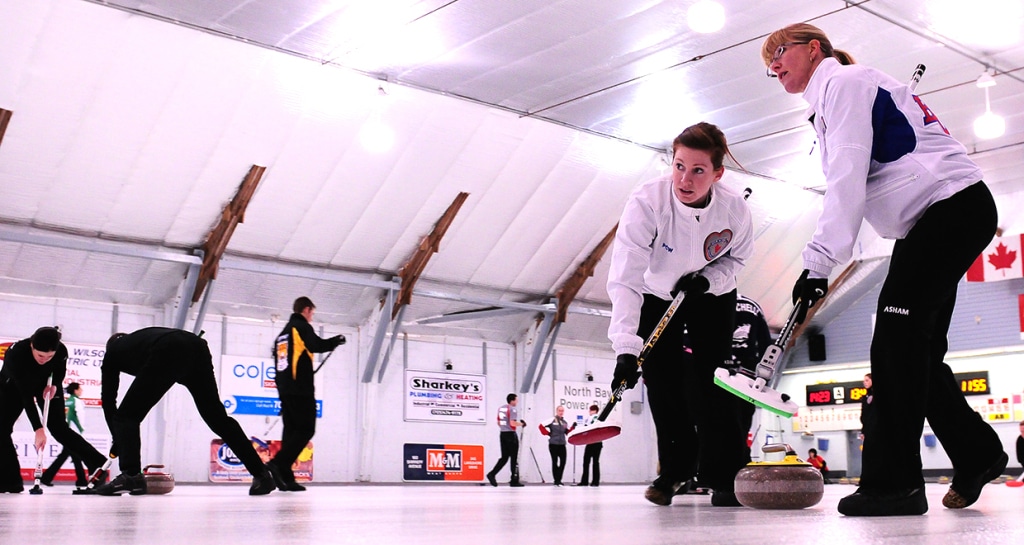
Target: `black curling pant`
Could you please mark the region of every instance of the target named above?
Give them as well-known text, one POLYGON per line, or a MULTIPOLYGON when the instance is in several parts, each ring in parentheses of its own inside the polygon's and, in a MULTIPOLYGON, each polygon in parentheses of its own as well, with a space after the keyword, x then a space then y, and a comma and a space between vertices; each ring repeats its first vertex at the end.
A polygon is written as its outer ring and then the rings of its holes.
POLYGON ((136 375, 114 416, 113 433, 122 472, 131 475, 142 472, 140 426, 147 414, 175 383, 183 385, 189 392, 201 417, 213 433, 222 438, 252 475, 257 476, 264 472, 264 465, 238 422, 227 414, 218 391, 210 351, 205 341, 185 332, 181 334, 168 334, 156 341, 150 351, 151 355, 136 375))
POLYGON ((583 458, 581 479, 579 484, 584 485, 599 486, 600 482, 600 455, 603 448, 603 442, 589 443, 585 446, 583 458))
MULTIPOLYGON (((656 430, 661 473, 657 483, 667 485, 688 480, 698 475, 701 484, 716 490, 733 490, 736 473, 750 461, 750 449, 745 442, 750 423, 744 424, 743 400, 714 384, 714 371, 731 360, 732 338, 735 320, 736 290, 719 296, 705 294, 685 299, 643 363, 643 375, 656 430), (692 353, 683 350, 688 345, 692 353)), ((646 339, 661 319, 670 302, 646 293, 637 334, 646 339)))
POLYGON ((552 472, 554 484, 561 484, 567 459, 567 448, 565 444, 549 444, 549 451, 552 463, 552 472))
MULTIPOLYGON (((19 461, 12 437, 14 425, 24 411, 20 394, 12 382, 0 383, 0 491, 18 489, 22 484, 19 461)), ((86 463, 90 470, 98 469, 107 459, 82 437, 68 426, 63 410, 63 396, 58 393, 50 402, 50 411, 47 418, 46 427, 53 439, 78 456, 86 463), (58 407, 62 410, 53 410, 58 407)), ((38 404, 40 417, 43 412, 43 401, 39 399, 38 404)))
POLYGON ((519 441, 518 437, 514 431, 501 431, 499 437, 500 441, 501 457, 493 468, 488 474, 495 477, 507 462, 511 462, 510 467, 510 471, 511 475, 510 482, 515 483, 519 483, 519 470, 518 461, 519 441))
POLYGON ((895 242, 889 269, 877 303, 877 316, 871 348, 871 367, 877 423, 871 434, 865 434, 861 486, 873 489, 915 488, 923 485, 920 442, 925 417, 953 464, 955 474, 978 474, 988 468, 1002 452, 1002 445, 996 433, 967 403, 950 367, 943 362, 948 345, 947 335, 955 303, 958 283, 975 259, 991 240, 996 228, 996 209, 991 195, 984 183, 979 182, 944 200, 931 205, 905 238, 895 242))
POLYGON ((281 447, 270 463, 274 464, 280 470, 285 481, 291 482, 295 480, 292 470, 292 465, 315 434, 316 418, 316 397, 312 394, 280 395, 281 403, 281 417, 283 426, 281 447))
POLYGON ((52 483, 58 472, 66 460, 70 457, 76 476, 76 485, 85 487, 88 483, 88 476, 79 457, 66 448, 63 448, 60 453, 43 473, 40 480, 45 483, 52 483))

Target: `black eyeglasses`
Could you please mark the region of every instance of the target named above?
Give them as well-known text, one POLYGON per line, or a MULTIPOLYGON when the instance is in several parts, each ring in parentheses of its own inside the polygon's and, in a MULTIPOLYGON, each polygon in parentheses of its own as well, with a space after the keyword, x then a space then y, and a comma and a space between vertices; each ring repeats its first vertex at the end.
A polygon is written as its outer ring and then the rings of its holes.
POLYGON ((810 42, 786 42, 778 46, 775 51, 770 62, 768 64, 766 68, 766 75, 771 78, 777 78, 776 74, 772 72, 771 66, 785 53, 787 47, 798 45, 805 45, 810 42))

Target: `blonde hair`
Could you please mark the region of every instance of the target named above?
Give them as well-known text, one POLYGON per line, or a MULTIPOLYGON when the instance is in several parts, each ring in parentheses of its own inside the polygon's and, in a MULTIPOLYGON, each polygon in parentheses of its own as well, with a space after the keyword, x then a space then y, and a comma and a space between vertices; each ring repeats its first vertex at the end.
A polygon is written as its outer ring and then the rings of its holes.
POLYGON ((819 28, 806 23, 797 23, 785 27, 770 34, 763 44, 761 54, 766 67, 771 64, 774 54, 780 45, 787 43, 808 43, 814 40, 818 41, 824 57, 834 57, 843 65, 855 64, 855 60, 850 54, 842 50, 834 49, 827 35, 819 28))

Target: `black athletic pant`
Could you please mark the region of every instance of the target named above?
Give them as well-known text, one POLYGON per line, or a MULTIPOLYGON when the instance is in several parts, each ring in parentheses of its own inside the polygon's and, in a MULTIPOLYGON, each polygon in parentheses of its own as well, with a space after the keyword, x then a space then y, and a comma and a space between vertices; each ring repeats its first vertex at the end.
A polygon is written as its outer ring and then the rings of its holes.
POLYGON ((519 482, 518 454, 519 446, 519 441, 515 431, 501 431, 499 439, 500 439, 501 457, 493 468, 488 474, 495 477, 507 462, 511 462, 510 467, 511 477, 510 482, 515 483, 519 482))
MULTIPOLYGON (((736 290, 719 296, 705 294, 685 299, 643 363, 643 374, 656 431, 661 472, 656 485, 669 485, 689 480, 699 474, 700 484, 716 490, 733 491, 735 474, 750 461, 750 449, 745 442, 750 423, 744 424, 744 401, 714 384, 714 371, 730 361, 735 318, 736 290), (692 354, 684 351, 686 345, 692 350, 692 354)), ((637 335, 645 339, 652 332, 671 302, 645 293, 637 335)))
POLYGON ((993 464, 1002 452, 1001 442, 992 428, 967 404, 950 368, 943 360, 947 349, 947 334, 956 298, 958 283, 974 260, 985 248, 995 234, 997 215, 993 199, 986 186, 979 182, 949 198, 931 205, 905 238, 895 243, 888 274, 881 289, 871 350, 871 367, 877 424, 872 433, 865 435, 861 486, 874 489, 916 488, 923 485, 920 439, 925 417, 953 464, 955 474, 977 475, 993 464))
POLYGON ((145 417, 175 383, 183 385, 190 393, 201 417, 213 433, 223 439, 252 475, 257 476, 264 472, 264 465, 238 422, 228 415, 220 398, 209 349, 205 341, 186 332, 164 335, 154 344, 151 357, 144 364, 129 387, 115 413, 112 432, 122 473, 133 475, 142 471, 140 426, 145 417))
POLYGON ((315 434, 316 418, 316 402, 314 394, 281 395, 281 416, 283 427, 281 447, 270 463, 274 464, 280 471, 285 481, 292 483, 295 479, 292 469, 292 465, 315 434))
POLYGON ((566 463, 567 455, 567 449, 565 444, 549 444, 549 451, 552 463, 552 472, 554 484, 562 484, 562 479, 566 463))
MULTIPOLYGON (((0 380, 0 491, 21 489, 23 483, 20 472, 20 465, 12 438, 14 425, 24 411, 20 394, 12 382, 4 383, 0 380)), ((46 424, 47 429, 54 440, 81 457, 85 462, 91 471, 102 466, 106 458, 68 426, 63 410, 63 399, 56 395, 52 400, 46 424), (62 410, 54 410, 57 406, 62 410)), ((43 412, 43 400, 39 399, 38 404, 40 417, 43 412)))
POLYGON ((579 484, 584 485, 599 486, 600 482, 600 464, 599 459, 603 446, 603 442, 590 443, 586 445, 584 450, 581 479, 579 484), (592 464, 592 480, 590 477, 590 468, 592 464))
POLYGON ((41 476, 41 482, 46 483, 52 483, 58 472, 66 460, 70 457, 76 474, 76 486, 86 486, 88 483, 88 476, 79 457, 66 448, 63 448, 59 454, 41 476))

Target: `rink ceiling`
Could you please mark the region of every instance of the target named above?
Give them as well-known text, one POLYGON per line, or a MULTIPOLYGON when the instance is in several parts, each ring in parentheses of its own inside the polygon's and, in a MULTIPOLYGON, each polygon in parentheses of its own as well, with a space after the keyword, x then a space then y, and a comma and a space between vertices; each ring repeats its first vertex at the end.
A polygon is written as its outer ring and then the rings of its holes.
MULTIPOLYGON (((740 292, 760 301, 774 327, 786 319, 790 285, 802 267, 798 254, 814 229, 824 181, 810 151, 814 133, 801 118, 805 105, 765 76, 758 50, 767 32, 799 20, 818 25, 860 61, 903 78, 920 62, 929 67, 917 91, 981 166, 998 202, 1002 227, 1008 234, 1024 231, 1024 92, 1024 16, 1004 17, 1017 38, 995 46, 974 43, 943 28, 934 1, 784 2, 724 1, 728 23, 718 34, 696 34, 685 27, 688 2, 551 0, 355 1, 5 0, 0 7, 0 108, 12 112, 0 146, 0 293, 168 308, 180 300, 188 263, 150 258, 149 251, 188 257, 202 244, 253 164, 267 167, 210 292, 208 313, 262 319, 286 313, 294 296, 307 293, 318 303, 318 320, 347 327, 367 323, 387 291, 378 285, 393 278, 460 192, 470 193, 425 270, 403 319, 403 332, 514 342, 536 323, 537 313, 524 310, 493 318, 417 325, 417 320, 508 303, 547 304, 615 223, 631 188, 661 172, 672 135, 699 120, 721 125, 745 171, 732 164, 723 183, 749 189, 756 234, 755 254, 739 278, 740 292), (1008 132, 996 140, 977 141, 970 126, 984 108, 984 94, 973 82, 987 66, 996 72, 991 108, 1006 118, 1008 132), (384 154, 366 151, 359 138, 378 119, 394 127, 395 145, 384 154)), ((577 294, 576 309, 559 332, 558 343, 605 347, 607 259, 577 294)), ((889 251, 867 228, 855 259, 871 260, 889 251)), ((855 299, 839 297, 820 316, 834 316, 855 299)), ((866 270, 858 280, 876 283, 881 275, 866 270)))

